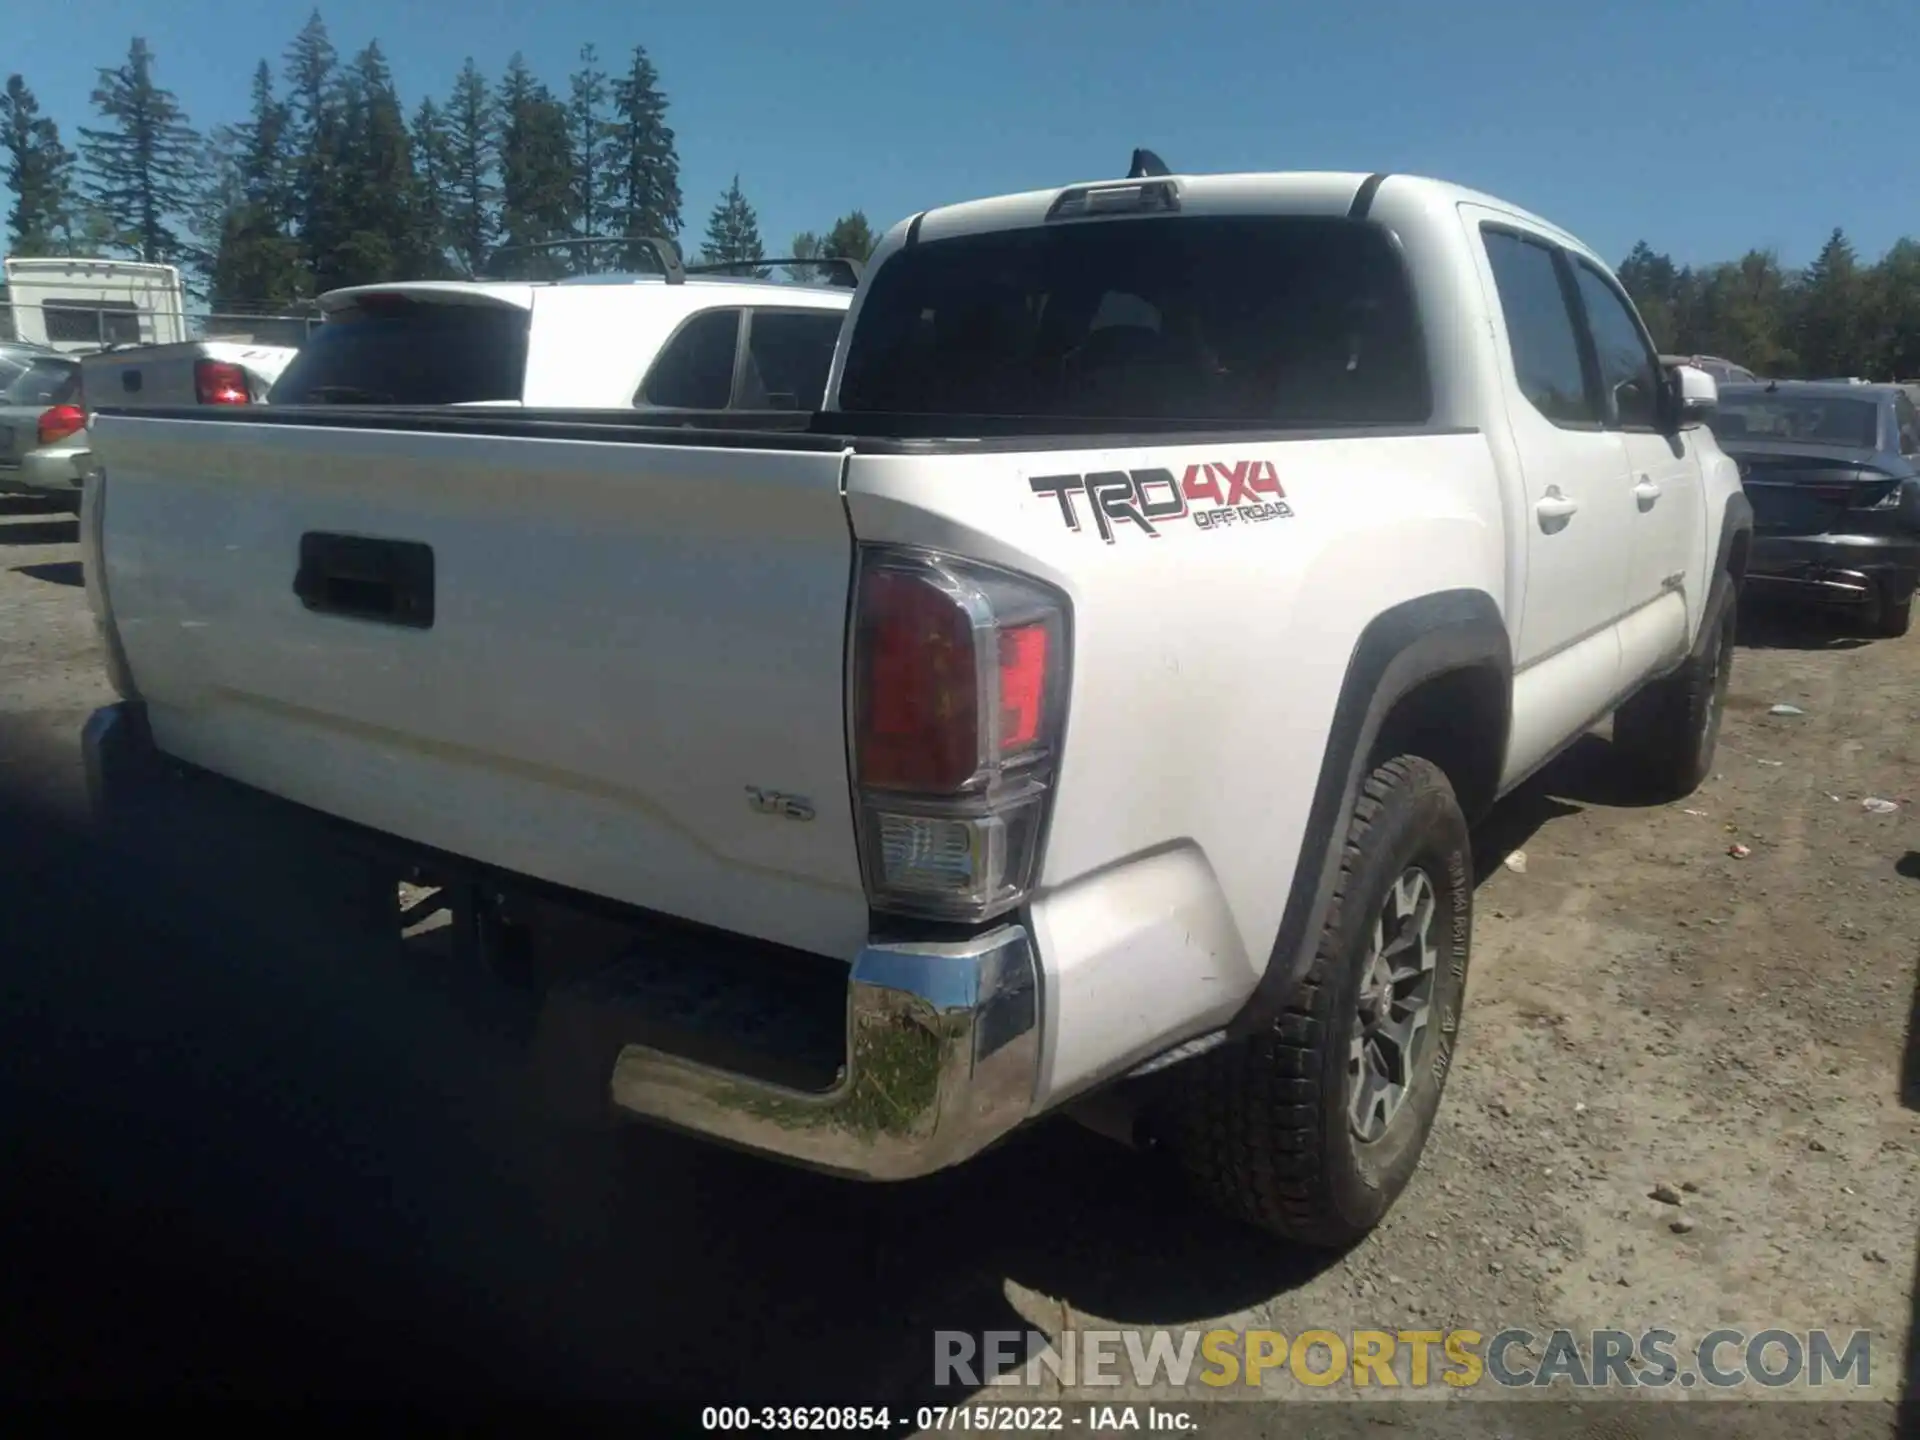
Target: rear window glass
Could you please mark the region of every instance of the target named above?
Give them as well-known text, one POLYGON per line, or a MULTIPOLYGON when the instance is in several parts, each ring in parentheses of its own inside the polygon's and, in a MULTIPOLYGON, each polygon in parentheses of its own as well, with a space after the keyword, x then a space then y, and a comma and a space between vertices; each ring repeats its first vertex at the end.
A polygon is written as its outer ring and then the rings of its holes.
POLYGON ((927 242, 899 251, 874 274, 851 341, 838 402, 843 411, 1054 418, 1090 417, 1273 423, 1279 425, 1423 422, 1431 412, 1428 378, 1408 279, 1388 235, 1374 226, 1340 217, 1173 217, 1077 222, 927 242))
POLYGON ((336 314, 315 329, 268 394, 269 403, 279 405, 359 404, 438 405, 521 399, 531 315, 525 309, 492 305, 438 304, 393 300, 336 314))
POLYGON ((751 312, 746 356, 740 379, 739 405, 743 408, 814 411, 821 407, 834 349, 845 314, 839 311, 762 311, 751 312))
POLYGON ((1874 450, 1879 448, 1879 405, 1877 401, 1825 396, 1792 396, 1783 394, 1739 395, 1721 391, 1716 412, 1709 417, 1709 425, 1719 439, 1734 441, 1757 438, 1874 450))
POLYGON ((0 356, 0 403, 12 406, 47 406, 69 403, 78 392, 80 366, 73 362, 41 357, 23 358, 0 356))

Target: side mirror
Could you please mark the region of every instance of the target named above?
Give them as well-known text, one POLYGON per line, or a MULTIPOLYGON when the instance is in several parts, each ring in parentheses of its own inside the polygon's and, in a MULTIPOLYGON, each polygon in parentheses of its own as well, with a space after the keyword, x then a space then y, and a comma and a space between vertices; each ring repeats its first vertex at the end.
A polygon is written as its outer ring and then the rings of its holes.
POLYGON ((1718 408, 1718 385, 1713 376, 1698 367, 1682 364, 1672 367, 1677 416, 1682 427, 1703 423, 1707 417, 1718 408))

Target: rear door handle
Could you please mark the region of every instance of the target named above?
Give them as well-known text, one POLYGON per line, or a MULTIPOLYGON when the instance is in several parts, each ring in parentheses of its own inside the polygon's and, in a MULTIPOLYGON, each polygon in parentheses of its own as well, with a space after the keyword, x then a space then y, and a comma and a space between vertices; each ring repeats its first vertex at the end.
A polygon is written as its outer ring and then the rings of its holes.
POLYGON ((1642 509, 1650 508, 1662 493, 1662 487, 1643 474, 1632 490, 1636 500, 1642 509))
POLYGON ((1557 486, 1549 487, 1547 493, 1536 503, 1536 513, 1541 520, 1546 521, 1566 519, 1576 513, 1579 507, 1578 502, 1562 495, 1557 486))

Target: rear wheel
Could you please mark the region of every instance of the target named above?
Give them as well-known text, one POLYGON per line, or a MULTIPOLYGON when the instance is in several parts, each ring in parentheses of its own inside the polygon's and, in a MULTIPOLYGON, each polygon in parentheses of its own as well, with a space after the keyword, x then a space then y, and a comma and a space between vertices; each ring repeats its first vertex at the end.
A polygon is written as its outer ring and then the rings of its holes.
POLYGON ((1711 771, 1729 683, 1734 647, 1737 609, 1732 585, 1723 581, 1715 590, 1695 648, 1677 671, 1645 687, 1617 710, 1614 719, 1614 745, 1664 799, 1677 799, 1693 792, 1711 771))
POLYGON ((1162 1133, 1198 1191, 1218 1207, 1288 1240, 1336 1249, 1354 1243, 1379 1223, 1415 1171, 1439 1105, 1456 1040, 1470 949, 1472 878, 1467 826, 1446 775, 1424 759, 1403 756, 1380 765, 1365 781, 1348 826, 1334 899, 1310 968, 1271 1029, 1211 1051, 1168 1075, 1175 1088, 1162 1133))

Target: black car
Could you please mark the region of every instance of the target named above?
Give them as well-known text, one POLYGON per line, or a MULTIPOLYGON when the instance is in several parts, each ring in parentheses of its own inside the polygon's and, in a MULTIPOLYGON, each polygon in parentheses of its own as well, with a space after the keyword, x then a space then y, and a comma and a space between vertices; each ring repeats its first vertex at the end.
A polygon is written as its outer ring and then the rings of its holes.
POLYGON ((1854 607, 1872 634, 1906 634, 1920 566, 1920 410, 1900 386, 1834 382, 1773 382, 1763 385, 1728 385, 1720 388, 1718 409, 1709 422, 1723 450, 1737 461, 1754 514, 1755 531, 1746 584, 1854 607))

